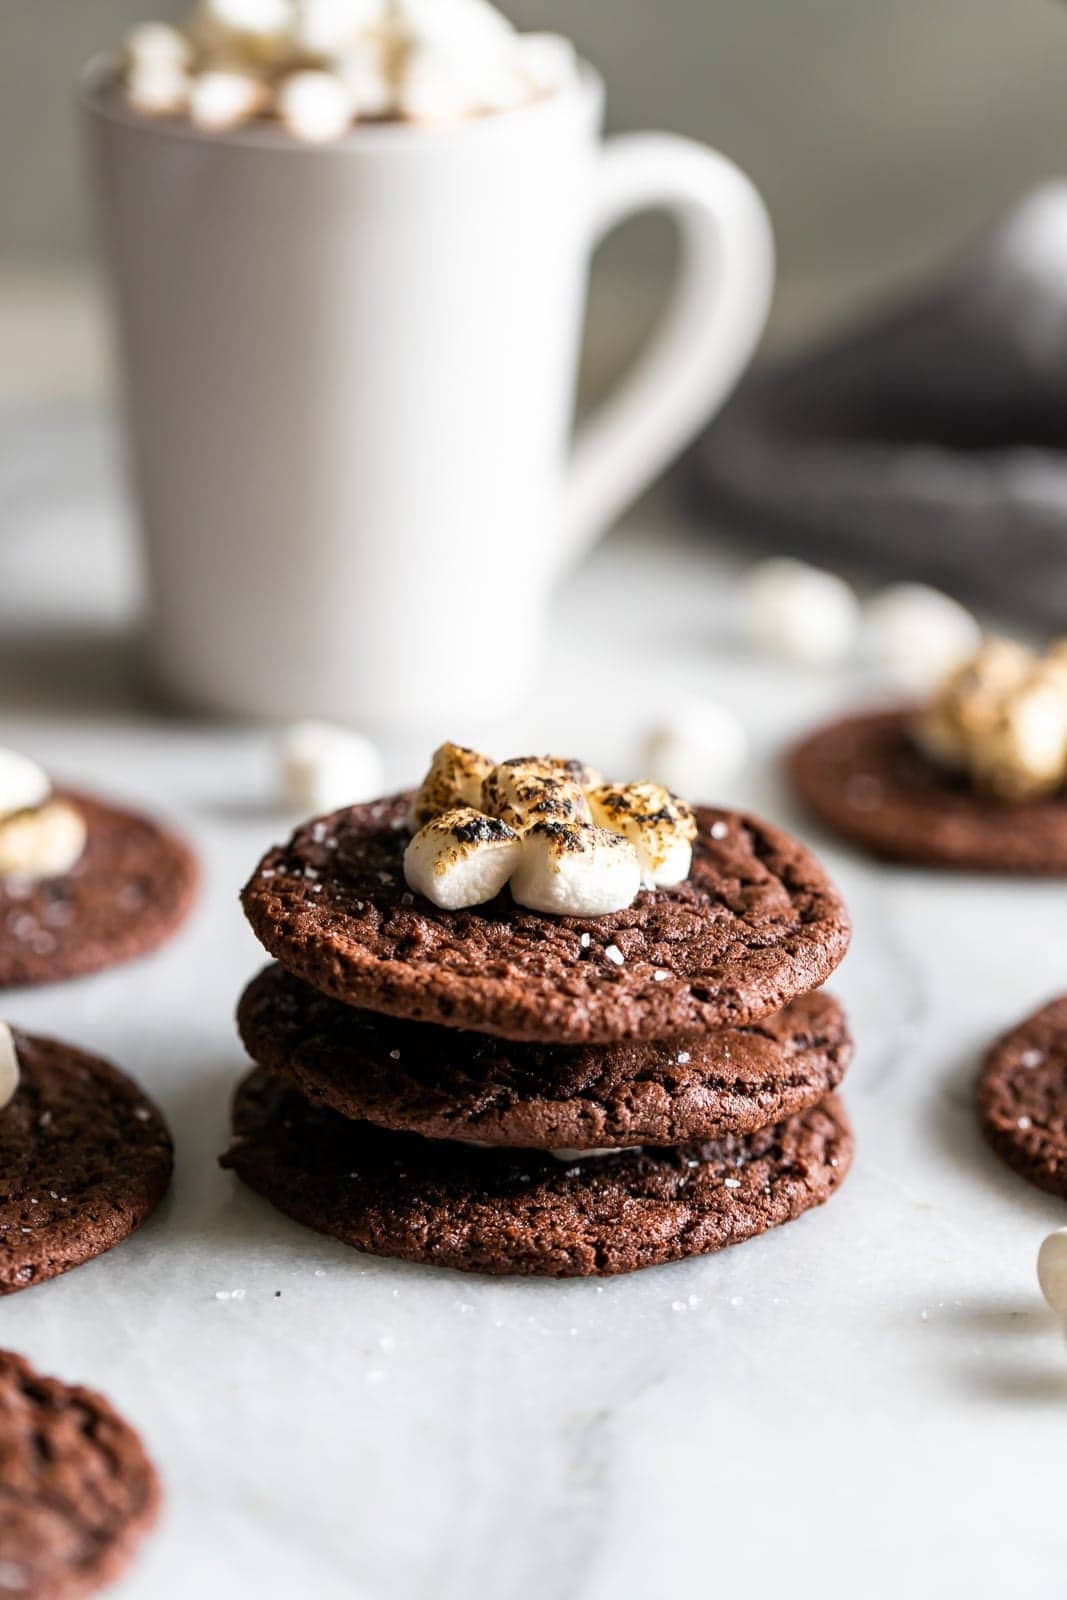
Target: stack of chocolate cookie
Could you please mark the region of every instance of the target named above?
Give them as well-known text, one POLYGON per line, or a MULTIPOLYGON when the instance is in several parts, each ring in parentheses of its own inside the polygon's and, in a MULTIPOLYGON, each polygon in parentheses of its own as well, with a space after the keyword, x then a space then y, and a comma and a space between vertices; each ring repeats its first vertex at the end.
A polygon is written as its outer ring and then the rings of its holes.
POLYGON ((849 920, 840 897, 813 856, 780 830, 743 814, 700 807, 691 868, 685 882, 642 890, 625 910, 597 917, 552 916, 523 909, 506 888, 484 905, 444 910, 407 888, 403 867, 412 797, 403 794, 308 823, 262 860, 243 893, 243 907, 258 937, 278 962, 253 979, 238 1008, 241 1036, 256 1065, 234 1096, 232 1144, 222 1164, 300 1223, 373 1253, 476 1271, 564 1276, 617 1273, 720 1249, 794 1218, 830 1197, 848 1170, 853 1140, 836 1090, 852 1048, 840 1006, 818 990, 848 948, 849 920))

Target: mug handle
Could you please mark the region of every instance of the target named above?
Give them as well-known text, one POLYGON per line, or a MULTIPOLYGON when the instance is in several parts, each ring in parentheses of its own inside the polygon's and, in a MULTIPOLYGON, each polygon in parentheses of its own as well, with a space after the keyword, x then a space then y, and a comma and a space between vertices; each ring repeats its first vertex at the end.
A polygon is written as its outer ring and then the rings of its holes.
POLYGON ((564 563, 580 558, 621 511, 634 500, 695 435, 727 397, 756 348, 769 312, 774 280, 774 242, 768 213, 752 182, 727 158, 689 139, 667 133, 622 135, 607 141, 602 154, 590 227, 591 249, 617 224, 638 211, 663 208, 674 217, 681 236, 681 263, 671 299, 648 344, 614 392, 577 430, 564 499, 564 563))

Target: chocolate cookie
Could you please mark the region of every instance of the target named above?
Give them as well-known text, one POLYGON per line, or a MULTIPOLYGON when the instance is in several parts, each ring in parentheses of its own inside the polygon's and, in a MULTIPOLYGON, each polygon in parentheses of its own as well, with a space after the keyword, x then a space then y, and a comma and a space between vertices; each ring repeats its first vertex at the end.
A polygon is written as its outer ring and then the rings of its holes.
POLYGON ((15 1032, 21 1077, 15 1097, 0 1113, 0 1294, 12 1293, 59 1274, 105 1252, 135 1231, 152 1212, 168 1186, 173 1164, 172 1142, 159 1111, 135 1084, 110 1064, 62 1043, 15 1032))
POLYGON ((764 1022, 661 1042, 622 1042, 606 1046, 556 1046, 504 1041, 491 1036, 387 1018, 332 1001, 276 965, 259 974, 245 990, 237 1014, 244 1045, 256 1063, 287 1075, 305 1095, 348 1117, 432 1138, 474 1139, 488 1144, 540 1148, 646 1144, 665 1145, 752 1131, 816 1104, 843 1079, 853 1048, 839 1003, 819 992, 798 999, 764 1022))
POLYGON ((47 983, 93 972, 147 953, 171 936, 193 904, 198 868, 188 845, 150 819, 78 793, 57 791, 57 796, 80 809, 88 828, 85 852, 68 875, 32 884, 0 880, 0 988, 47 983))
POLYGON ((234 1141, 221 1163, 296 1221, 370 1253, 491 1274, 607 1275, 719 1250, 791 1220, 829 1198, 848 1170, 853 1140, 843 1109, 835 1096, 791 1119, 745 1137, 692 1143, 668 1150, 638 1150, 562 1163, 547 1152, 483 1150, 386 1131, 312 1105, 275 1074, 258 1067, 239 1085, 234 1104, 234 1141))
POLYGON ((665 1038, 764 1017, 825 980, 845 954, 851 930, 843 903, 820 866, 802 846, 769 824, 741 814, 700 808, 691 876, 677 887, 646 890, 624 911, 596 918, 553 917, 521 909, 506 890, 490 903, 463 911, 443 911, 406 889, 402 864, 411 798, 403 795, 341 811, 298 829, 288 846, 267 853, 242 894, 246 914, 266 949, 316 988, 343 1002, 400 1017, 519 1039, 565 1044, 665 1038))
POLYGON ((0 1594, 23 1600, 76 1600, 113 1581, 126 1566, 138 1541, 156 1518, 160 1497, 157 1475, 136 1433, 98 1393, 39 1376, 19 1355, 0 1350, 0 1594))
POLYGON ((1054 1000, 1003 1037, 989 1050, 978 1081, 977 1102, 983 1132, 999 1157, 1035 1186, 1067 1199, 1067 996, 1054 1000))
POLYGON ((963 778, 948 773, 923 754, 909 737, 910 710, 855 715, 814 732, 792 751, 788 764, 794 785, 810 811, 831 830, 877 856, 913 864, 976 871, 1055 875, 1067 872, 1067 796, 1013 803, 980 796, 963 778))

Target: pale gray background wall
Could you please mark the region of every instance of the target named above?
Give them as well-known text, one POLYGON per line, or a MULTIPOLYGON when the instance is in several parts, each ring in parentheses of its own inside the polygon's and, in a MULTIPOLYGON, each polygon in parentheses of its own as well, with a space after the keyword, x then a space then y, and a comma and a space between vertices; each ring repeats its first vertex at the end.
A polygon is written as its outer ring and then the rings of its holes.
MULTIPOLYGON (((786 304, 839 305, 912 270, 984 222, 1035 178, 1067 168, 1067 5, 1055 0, 556 0, 505 0, 507 10, 524 26, 553 26, 569 31, 609 78, 614 126, 671 126, 720 145, 751 171, 772 205, 781 248, 786 304)), ((0 0, 0 258, 10 266, 60 268, 83 255, 87 236, 70 106, 70 83, 78 62, 144 14, 176 15, 184 8, 178 0, 0 0)), ((641 267, 656 247, 638 232, 620 251, 622 262, 641 267)))

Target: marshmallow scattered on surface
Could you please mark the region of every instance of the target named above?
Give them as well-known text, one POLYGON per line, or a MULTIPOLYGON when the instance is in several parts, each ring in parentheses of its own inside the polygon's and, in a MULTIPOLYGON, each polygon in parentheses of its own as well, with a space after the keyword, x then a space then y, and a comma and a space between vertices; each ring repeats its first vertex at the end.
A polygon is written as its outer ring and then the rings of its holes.
POLYGON ((860 613, 859 601, 850 586, 840 577, 792 559, 774 559, 757 564, 745 577, 741 597, 742 620, 749 640, 758 650, 798 664, 827 665, 841 662, 854 650, 859 633, 860 613))
POLYGON ((413 818, 418 827, 443 812, 464 807, 482 809, 482 793, 484 781, 494 769, 493 759, 478 751, 446 741, 434 752, 430 768, 417 793, 413 809, 413 818))
POLYGON ((23 811, 0 821, 0 880, 9 879, 33 882, 65 875, 77 863, 84 851, 87 835, 86 825, 80 812, 66 802, 53 800, 32 810, 23 811))
POLYGON ((640 863, 643 883, 647 886, 673 886, 688 878, 692 860, 692 843, 698 831, 691 807, 661 786, 650 782, 625 785, 602 784, 588 792, 594 823, 629 840, 636 851, 640 863))
POLYGON ((593 820, 589 802, 581 785, 565 775, 572 765, 552 758, 537 758, 528 760, 518 759, 496 765, 484 780, 481 797, 482 809, 489 814, 500 818, 520 832, 539 822, 589 823, 593 820))
POLYGON ((208 131, 221 131, 241 125, 264 110, 269 102, 269 96, 262 81, 247 73, 227 70, 209 70, 194 77, 189 88, 189 114, 193 124, 208 131))
POLYGON ((286 808, 301 815, 320 814, 373 799, 381 793, 384 781, 383 761, 378 748, 363 736, 348 729, 317 721, 304 721, 287 728, 281 743, 279 775, 282 801, 286 808))
POLYGON ((680 709, 668 721, 653 729, 646 740, 643 765, 653 779, 675 793, 691 796, 694 802, 707 803, 720 799, 724 788, 734 782, 748 759, 749 743, 745 728, 739 717, 727 708, 712 702, 699 702, 680 709))
POLYGON ((47 800, 51 792, 51 783, 44 769, 32 760, 16 751, 0 747, 0 820, 15 813, 40 806, 47 800))
POLYGON ((309 143, 327 143, 341 137, 351 123, 353 111, 350 93, 340 78, 331 72, 309 69, 289 74, 279 86, 276 98, 278 116, 285 127, 296 139, 309 143))
POLYGON ((1056 1230, 1047 1236, 1040 1247, 1037 1260, 1037 1274, 1041 1290, 1049 1307, 1067 1322, 1067 1227, 1056 1230))
POLYGON ((975 653, 981 641, 981 628, 971 613, 955 599, 931 587, 915 583, 903 583, 886 588, 866 606, 864 617, 868 646, 876 663, 897 685, 914 692, 927 692, 945 679, 946 675, 975 653))
POLYGON ((620 835, 592 826, 553 822, 538 822, 523 835, 521 858, 510 882, 514 901, 534 911, 578 917, 606 915, 630 906, 641 888, 641 866, 634 846, 620 835))
POLYGON ((20 1078, 18 1054, 12 1030, 8 1024, 0 1021, 0 1111, 7 1107, 17 1091, 20 1078))
POLYGON ((404 875, 409 887, 443 909, 454 910, 486 903, 502 891, 519 863, 522 848, 518 835, 500 819, 487 816, 469 807, 441 813, 425 824, 412 838, 404 854, 404 875))

